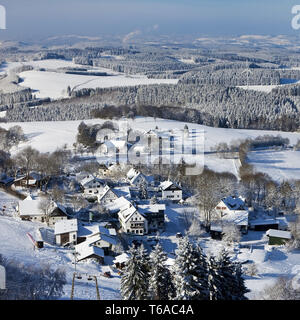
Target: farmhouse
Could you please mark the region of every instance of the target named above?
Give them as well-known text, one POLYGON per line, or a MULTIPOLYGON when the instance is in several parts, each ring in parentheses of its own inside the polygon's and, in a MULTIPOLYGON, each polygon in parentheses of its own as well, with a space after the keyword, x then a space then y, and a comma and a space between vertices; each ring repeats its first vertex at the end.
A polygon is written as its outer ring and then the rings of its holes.
POLYGON ((47 215, 40 207, 41 203, 41 199, 37 199, 31 196, 29 196, 22 201, 19 201, 17 208, 17 212, 22 220, 45 223, 50 226, 54 226, 56 222, 68 219, 67 212, 66 214, 65 208, 59 205, 54 202, 52 202, 48 210, 47 215))
POLYGON ((86 238, 86 239, 83 243, 95 246, 99 248, 103 249, 104 255, 108 255, 113 254, 115 248, 117 244, 117 241, 115 237, 106 235, 107 234, 100 233, 98 234, 94 234, 86 238))
POLYGON ((266 235, 269 239, 269 245, 283 245, 290 240, 291 240, 292 236, 290 232, 278 230, 270 229, 266 232, 266 235))
POLYGON ((169 181, 165 181, 160 184, 159 189, 161 193, 161 199, 164 200, 169 200, 173 201, 178 202, 182 200, 182 187, 177 184, 173 182, 168 180, 169 181))
POLYGON ((227 213, 231 213, 237 211, 241 211, 246 210, 248 209, 246 205, 245 201, 246 200, 241 197, 240 197, 228 196, 230 197, 223 198, 218 204, 215 209, 216 212, 220 214, 221 217, 227 213))
POLYGON ((118 154, 127 154, 128 149, 132 146, 125 141, 121 140, 110 140, 102 143, 99 148, 100 153, 105 155, 108 156, 114 157, 115 156, 118 154))
POLYGON ((78 228, 77 219, 72 219, 68 220, 63 220, 55 223, 55 228, 54 235, 55 233, 56 244, 62 246, 68 244, 76 244, 77 242, 77 236, 78 228))

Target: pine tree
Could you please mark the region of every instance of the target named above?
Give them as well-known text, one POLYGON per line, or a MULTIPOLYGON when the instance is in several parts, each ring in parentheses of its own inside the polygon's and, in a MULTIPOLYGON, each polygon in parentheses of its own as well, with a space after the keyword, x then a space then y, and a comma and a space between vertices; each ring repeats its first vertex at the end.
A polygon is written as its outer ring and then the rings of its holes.
POLYGON ((209 300, 223 300, 223 297, 221 293, 222 277, 222 276, 220 272, 219 263, 213 256, 210 256, 207 261, 208 267, 208 284, 209 296, 209 300))
POLYGON ((195 276, 197 280, 197 284, 198 292, 196 296, 197 301, 198 300, 209 300, 209 296, 208 277, 208 268, 207 257, 205 256, 201 247, 197 245, 197 246, 194 247, 194 254, 196 258, 196 264, 197 266, 194 272, 194 276, 195 276))
POLYGON ((244 295, 250 291, 245 285, 245 281, 243 277, 242 268, 240 263, 236 263, 235 266, 235 275, 237 279, 236 293, 235 294, 236 300, 247 300, 247 297, 244 295))
POLYGON ((148 272, 145 271, 145 261, 141 257, 141 250, 134 247, 130 247, 129 251, 130 257, 126 264, 125 270, 123 275, 121 279, 121 293, 123 300, 146 300, 148 297, 148 272))
POLYGON ((205 292, 205 287, 199 277, 201 273, 199 271, 199 267, 198 265, 200 261, 199 251, 196 250, 194 246, 190 243, 187 237, 185 237, 180 241, 177 252, 177 256, 175 260, 174 271, 174 284, 176 291, 176 300, 191 300, 200 299, 205 297, 205 293, 203 293, 202 295, 202 288, 204 292, 205 292))
POLYGON ((247 288, 245 287, 244 282, 242 277, 242 273, 240 265, 232 262, 227 251, 223 249, 220 254, 219 259, 219 270, 222 277, 222 285, 220 288, 221 293, 224 300, 245 300, 244 294, 248 292, 247 288))
POLYGON ((174 297, 175 289, 172 282, 171 272, 165 264, 167 259, 167 255, 163 251, 162 246, 158 243, 153 250, 150 255, 151 267, 149 284, 149 288, 150 298, 153 300, 168 300, 174 297))

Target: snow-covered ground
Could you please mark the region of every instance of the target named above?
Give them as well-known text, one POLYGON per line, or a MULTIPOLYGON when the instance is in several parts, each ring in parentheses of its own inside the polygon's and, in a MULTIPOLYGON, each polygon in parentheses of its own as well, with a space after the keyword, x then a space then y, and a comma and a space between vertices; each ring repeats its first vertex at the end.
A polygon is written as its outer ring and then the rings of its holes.
MULTIPOLYGON (((73 275, 75 268, 73 263, 74 259, 70 249, 49 245, 46 242, 43 249, 35 250, 26 233, 30 233, 36 240, 38 237, 38 229, 46 226, 42 224, 22 221, 15 217, 11 216, 2 215, 2 208, 4 204, 7 208, 7 211, 12 215, 15 211, 13 207, 19 200, 0 191, 0 204, 1 208, 0 217, 0 254, 9 259, 15 259, 27 265, 37 265, 50 264, 53 269, 61 268, 66 271, 67 283, 64 288, 65 292, 61 299, 70 299, 73 275)), ((107 300, 120 299, 119 289, 120 283, 120 276, 110 270, 113 276, 112 278, 106 278, 102 276, 103 272, 107 270, 108 266, 103 266, 91 261, 89 262, 80 262, 76 264, 76 271, 82 275, 82 280, 75 279, 74 299, 94 300, 97 299, 96 293, 96 289, 94 281, 88 281, 86 274, 98 276, 97 277, 101 300, 107 300)))
POLYGON ((53 99, 68 98, 67 89, 69 85, 71 89, 96 88, 118 87, 127 86, 145 85, 156 84, 176 84, 179 79, 149 79, 143 75, 127 75, 122 73, 114 72, 109 69, 97 67, 84 66, 76 64, 71 61, 52 59, 54 60, 47 60, 23 62, 15 62, 6 64, 0 69, 0 73, 9 73, 13 70, 23 65, 33 66, 34 70, 27 71, 19 73, 19 77, 23 80, 19 85, 24 87, 28 87, 32 89, 37 98, 45 98, 49 97, 53 99), (109 76, 93 76, 68 74, 56 72, 60 68, 85 68, 89 71, 100 72, 106 72, 109 76), (44 68, 46 71, 40 71, 40 68, 44 68))
MULTIPOLYGON (((29 232, 34 238, 38 238, 38 229, 46 226, 42 224, 23 221, 13 215, 17 199, 0 191, 0 204, 1 208, 5 205, 10 216, 0 214, 0 253, 7 258, 21 261, 26 265, 41 265, 50 263, 53 268, 62 268, 67 274, 67 283, 64 288, 64 294, 60 299, 70 299, 73 275, 75 268, 73 256, 70 249, 51 245, 45 243, 43 249, 35 250, 26 233, 29 232)), ((255 263, 257 270, 257 275, 252 277, 246 275, 246 285, 251 291, 246 295, 250 299, 257 299, 260 293, 265 287, 270 285, 281 276, 287 276, 292 277, 298 274, 300 267, 300 251, 289 252, 283 247, 277 247, 270 251, 266 250, 267 239, 264 232, 251 231, 242 237, 241 243, 243 247, 233 253, 233 258, 237 261, 243 262, 247 260, 255 263)), ((106 265, 102 266, 91 261, 77 263, 76 271, 82 275, 82 280, 75 279, 74 299, 87 300, 93 300, 97 299, 95 283, 88 280, 88 274, 97 276, 101 300, 120 300, 120 277, 109 269, 112 273, 113 278, 106 278, 102 276, 103 272, 108 270, 108 266, 112 264, 112 258, 106 257, 106 265)), ((174 258, 174 252, 177 248, 179 239, 175 237, 177 232, 184 233, 184 225, 180 214, 185 210, 194 210, 187 207, 173 204, 167 207, 166 214, 166 230, 158 236, 162 245, 169 258, 174 258)), ((200 244, 206 254, 218 255, 224 245, 223 241, 214 240, 204 235, 200 240, 200 244)), ((147 237, 141 237, 144 241, 146 248, 151 249, 151 242, 147 242, 147 237)))
POLYGON ((292 179, 300 179, 300 151, 288 150, 261 150, 248 153, 249 163, 253 164, 257 170, 268 174, 272 179, 276 181, 280 181, 292 179))
MULTIPOLYGON (((169 132, 169 130, 179 129, 182 130, 187 123, 190 131, 194 129, 202 135, 204 135, 204 148, 202 140, 196 142, 200 147, 200 151, 205 150, 204 164, 208 166, 209 168, 219 172, 227 171, 237 175, 239 164, 237 160, 233 159, 223 159, 213 153, 209 153, 211 149, 221 142, 226 142, 228 144, 249 138, 254 138, 261 135, 279 135, 290 140, 290 144, 295 144, 300 137, 300 133, 296 133, 275 131, 251 130, 234 129, 214 128, 196 124, 181 122, 171 120, 157 119, 140 117, 134 120, 118 120, 120 127, 124 127, 128 124, 129 126, 138 130, 148 130, 153 129, 157 126, 159 130, 169 132)), ((4 123, 0 125, 6 129, 16 124, 22 127, 29 140, 19 146, 17 150, 12 150, 13 154, 25 147, 30 145, 41 152, 52 152, 66 144, 71 148, 76 139, 77 129, 81 121, 59 121, 55 122, 4 123)), ((250 159, 257 169, 268 173, 275 179, 300 178, 299 161, 299 152, 288 151, 261 152, 251 153, 250 159)), ((97 119, 85 120, 85 123, 92 124, 103 123, 105 120, 97 119)))

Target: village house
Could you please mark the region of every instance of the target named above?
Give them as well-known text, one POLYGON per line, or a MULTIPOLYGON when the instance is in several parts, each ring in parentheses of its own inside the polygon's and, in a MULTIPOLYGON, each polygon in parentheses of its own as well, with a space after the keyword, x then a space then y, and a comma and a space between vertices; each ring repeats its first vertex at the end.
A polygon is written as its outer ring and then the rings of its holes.
POLYGON ((94 234, 86 238, 87 239, 83 242, 81 243, 84 243, 95 246, 99 248, 103 249, 104 255, 113 255, 114 253, 115 248, 117 244, 117 241, 115 237, 109 236, 105 234, 101 233, 97 234, 94 234))
POLYGON ((104 155, 107 156, 114 157, 118 154, 122 155, 126 155, 128 151, 128 149, 132 146, 123 140, 109 140, 102 143, 99 148, 99 152, 104 155))
POLYGON ((106 183, 102 180, 92 175, 88 175, 80 181, 80 185, 81 185, 84 196, 88 198, 90 197, 97 198, 103 191, 105 184, 106 183))
POLYGON ((116 230, 112 228, 108 229, 99 225, 90 225, 88 226, 80 225, 78 229, 77 239, 77 243, 81 243, 85 242, 103 249, 105 255, 109 255, 113 254, 114 251, 118 241, 117 242, 116 234, 116 230))
POLYGON ((104 250, 87 242, 83 242, 74 246, 77 261, 80 261, 88 259, 93 259, 97 260, 100 264, 103 264, 104 262, 104 250))
POLYGON ((151 233, 163 230, 165 225, 165 212, 166 208, 165 204, 150 204, 146 205, 138 205, 138 211, 147 219, 148 225, 148 233, 151 233))
POLYGON ((122 207, 118 213, 119 221, 123 232, 130 234, 140 235, 144 235, 148 233, 148 222, 146 218, 138 211, 134 205, 130 203, 129 205, 124 205, 126 206, 122 207))
POLYGON ((132 168, 128 171, 127 176, 127 178, 130 184, 135 187, 140 187, 141 184, 145 184, 147 186, 154 186, 155 182, 153 177, 151 176, 147 176, 142 173, 139 171, 133 168, 132 168))
POLYGON ((162 200, 170 200, 176 202, 177 202, 181 201, 183 196, 182 192, 182 188, 178 184, 171 181, 163 181, 159 186, 159 195, 162 200))
POLYGON ((102 194, 98 195, 98 203, 106 207, 106 206, 110 204, 115 200, 119 197, 118 196, 115 191, 108 186, 105 186, 103 190, 102 194))
POLYGON ((114 260, 113 261, 114 265, 116 268, 121 270, 125 268, 126 264, 130 257, 130 255, 129 254, 124 252, 120 255, 116 256, 114 260))
POLYGON ((55 223, 55 228, 54 232, 57 245, 62 246, 69 244, 74 244, 74 246, 77 242, 77 238, 78 226, 77 219, 71 219, 69 220, 65 220, 59 221, 55 223))
POLYGON ((20 200, 17 207, 17 211, 21 219, 24 220, 35 222, 45 223, 49 226, 54 227, 55 223, 62 220, 67 220, 68 216, 66 211, 64 207, 52 201, 52 202, 48 210, 47 214, 40 208, 41 202, 41 198, 36 198, 29 196, 21 202, 20 200))
POLYGON ((33 188, 41 188, 41 187, 44 183, 44 182, 41 175, 40 175, 36 173, 32 172, 28 175, 23 175, 16 177, 13 183, 13 187, 16 188, 28 188, 26 187, 33 188))
POLYGON ((228 196, 230 197, 223 198, 218 204, 215 208, 216 215, 220 219, 219 223, 232 223, 236 225, 242 233, 247 233, 248 229, 249 221, 249 213, 244 199, 240 197, 236 197, 228 196))

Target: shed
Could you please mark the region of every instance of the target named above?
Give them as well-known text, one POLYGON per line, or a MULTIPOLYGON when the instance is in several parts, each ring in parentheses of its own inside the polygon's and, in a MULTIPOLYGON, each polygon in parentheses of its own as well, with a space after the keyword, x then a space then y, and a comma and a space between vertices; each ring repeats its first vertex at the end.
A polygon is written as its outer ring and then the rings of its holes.
POLYGON ((266 233, 266 234, 269 238, 269 245, 284 245, 287 241, 291 240, 292 236, 290 232, 286 231, 277 230, 273 229, 269 229, 266 233))

